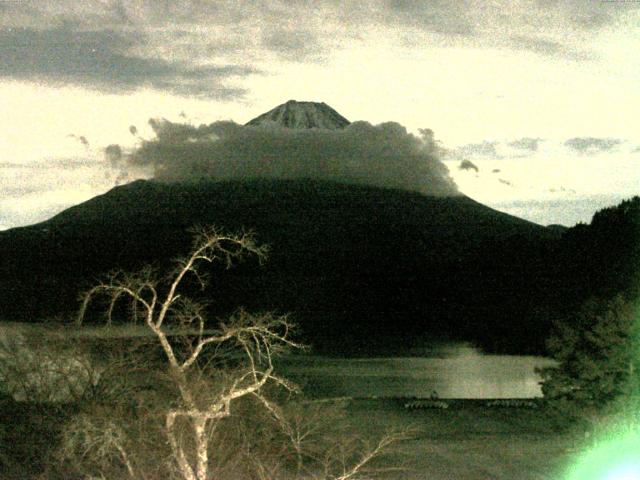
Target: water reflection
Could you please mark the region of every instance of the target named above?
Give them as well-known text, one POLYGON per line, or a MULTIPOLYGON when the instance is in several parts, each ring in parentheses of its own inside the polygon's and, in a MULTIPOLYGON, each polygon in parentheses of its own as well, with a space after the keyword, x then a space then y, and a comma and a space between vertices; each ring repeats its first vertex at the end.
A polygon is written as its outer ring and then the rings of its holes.
POLYGON ((554 365, 553 361, 544 357, 508 355, 485 355, 465 343, 432 349, 429 357, 340 359, 336 358, 301 356, 290 357, 281 362, 279 369, 284 376, 300 383, 306 392, 314 396, 390 397, 430 397, 435 391, 440 398, 532 398, 541 396, 540 379, 534 368, 554 365))

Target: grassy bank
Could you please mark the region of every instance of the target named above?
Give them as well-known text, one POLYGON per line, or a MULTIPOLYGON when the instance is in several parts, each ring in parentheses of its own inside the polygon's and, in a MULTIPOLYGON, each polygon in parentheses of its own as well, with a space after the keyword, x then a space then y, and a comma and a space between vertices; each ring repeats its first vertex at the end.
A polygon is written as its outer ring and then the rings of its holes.
POLYGON ((415 434, 400 446, 399 450, 384 458, 377 466, 402 465, 404 470, 384 472, 381 478, 408 480, 556 480, 561 479, 562 471, 571 458, 574 441, 570 436, 553 431, 545 417, 544 409, 487 407, 485 402, 464 401, 452 403, 448 409, 425 409, 407 410, 401 401, 386 399, 361 399, 350 402, 347 414, 364 437, 373 437, 385 429, 414 427, 415 434))
MULTIPOLYGON (((382 469, 398 466, 403 468, 381 472, 380 477, 385 479, 416 480, 557 480, 562 478, 561 473, 571 458, 574 441, 570 436, 556 432, 549 425, 543 408, 530 409, 524 408, 490 407, 483 401, 464 401, 450 402, 448 409, 406 409, 404 401, 389 399, 356 399, 346 401, 347 420, 363 439, 374 439, 387 430, 412 429, 411 438, 401 444, 392 452, 374 461, 374 467, 382 469)), ((3 402, 3 443, 0 458, 3 462, 1 479, 34 478, 43 470, 58 439, 60 424, 68 416, 57 408, 48 410, 41 406, 3 402)))

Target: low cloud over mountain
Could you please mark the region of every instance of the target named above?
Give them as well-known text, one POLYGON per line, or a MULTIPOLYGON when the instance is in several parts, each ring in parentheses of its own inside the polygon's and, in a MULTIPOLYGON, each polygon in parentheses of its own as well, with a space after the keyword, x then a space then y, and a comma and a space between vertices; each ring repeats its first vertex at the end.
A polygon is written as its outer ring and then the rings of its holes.
POLYGON ((122 167, 152 167, 156 179, 166 181, 187 181, 259 178, 272 178, 285 179, 308 178, 402 189, 432 195, 459 195, 458 189, 449 175, 448 169, 439 159, 439 149, 434 141, 432 132, 426 129, 421 137, 408 133, 405 127, 397 123, 389 122, 374 126, 366 122, 354 122, 343 128, 333 130, 324 128, 300 129, 287 128, 269 120, 261 124, 244 126, 228 121, 221 121, 198 126, 161 120, 150 120, 156 138, 143 142, 131 152, 125 153, 114 144, 106 151, 109 162, 119 162, 122 167))

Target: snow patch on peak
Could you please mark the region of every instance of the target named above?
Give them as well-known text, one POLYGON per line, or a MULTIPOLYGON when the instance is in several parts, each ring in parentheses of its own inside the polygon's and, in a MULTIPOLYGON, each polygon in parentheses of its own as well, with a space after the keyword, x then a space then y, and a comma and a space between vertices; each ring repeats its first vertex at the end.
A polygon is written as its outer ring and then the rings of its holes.
POLYGON ((257 126, 269 123, 274 123, 281 127, 295 129, 310 129, 314 128, 335 130, 342 129, 351 124, 348 120, 324 102, 315 102, 290 100, 284 103, 246 123, 246 126, 257 126))

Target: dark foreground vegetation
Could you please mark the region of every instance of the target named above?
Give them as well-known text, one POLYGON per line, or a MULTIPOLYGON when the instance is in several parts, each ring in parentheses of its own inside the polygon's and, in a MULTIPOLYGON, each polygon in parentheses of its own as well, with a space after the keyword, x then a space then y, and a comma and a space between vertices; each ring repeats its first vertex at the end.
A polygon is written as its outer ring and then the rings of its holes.
POLYGON ((47 402, 43 403, 31 402, 16 402, 10 397, 4 397, 0 402, 0 472, 0 476, 3 480, 18 479, 34 479, 50 471, 55 452, 60 445, 63 428, 72 416, 75 410, 73 406, 61 406, 47 402))
MULTIPOLYGON (((330 411, 341 411, 340 428, 348 431, 350 436, 366 443, 374 443, 388 431, 411 431, 410 436, 370 463, 368 473, 375 473, 376 478, 406 480, 430 479, 437 480, 476 480, 481 477, 494 480, 555 480, 561 477, 560 473, 579 451, 582 439, 568 433, 560 433, 550 426, 543 406, 538 409, 487 407, 485 402, 464 401, 451 406, 445 410, 432 409, 406 410, 402 400, 384 399, 371 400, 362 399, 343 402, 338 409, 335 405, 330 411)), ((74 409, 65 410, 49 405, 26 404, 3 401, 0 420, 6 429, 2 437, 2 478, 7 480, 24 479, 72 479, 71 468, 64 469, 60 463, 58 451, 62 440, 62 427, 72 416, 74 409)))

